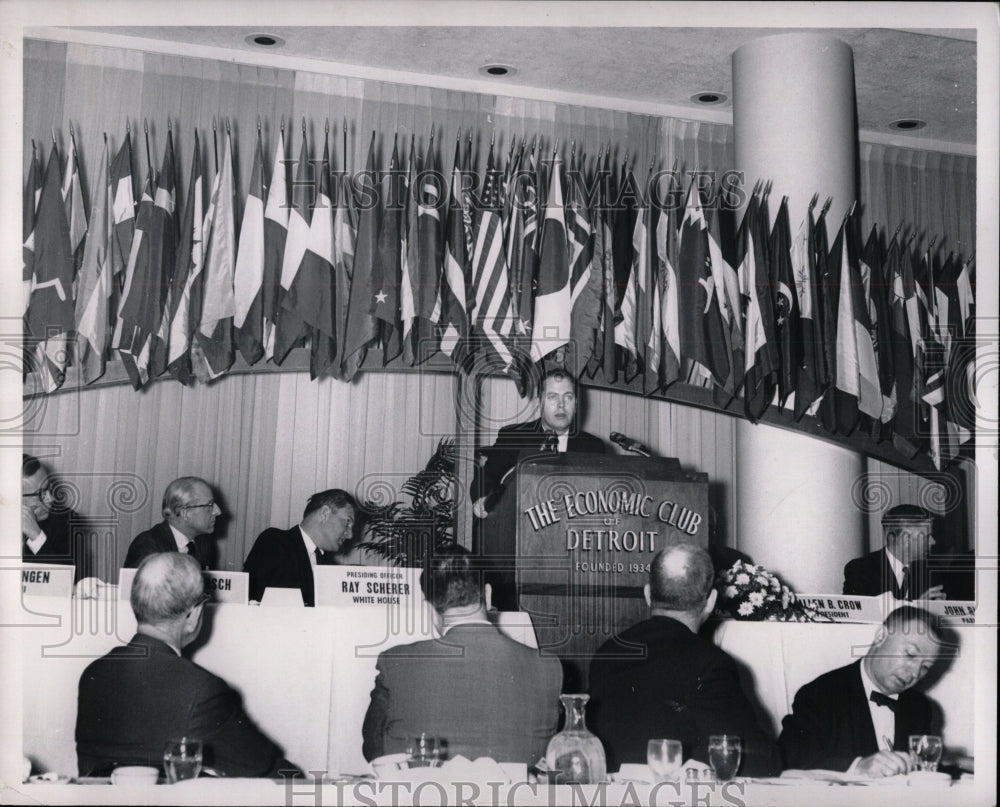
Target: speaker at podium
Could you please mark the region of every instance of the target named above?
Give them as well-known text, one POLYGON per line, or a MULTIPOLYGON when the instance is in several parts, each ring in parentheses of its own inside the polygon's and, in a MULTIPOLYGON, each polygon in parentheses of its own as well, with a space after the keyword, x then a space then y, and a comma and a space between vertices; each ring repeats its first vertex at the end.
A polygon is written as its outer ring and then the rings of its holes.
MULTIPOLYGON (((475 547, 493 590, 493 605, 502 610, 520 610, 530 613, 541 651, 559 655, 574 686, 586 686, 588 660, 605 640, 648 616, 643 593, 653 556, 664 547, 684 540, 707 547, 709 534, 708 478, 706 473, 683 471, 677 459, 576 453, 547 453, 520 460, 510 473, 491 511, 478 525, 475 547)), ((636 648, 623 648, 623 652, 636 652, 636 648)))

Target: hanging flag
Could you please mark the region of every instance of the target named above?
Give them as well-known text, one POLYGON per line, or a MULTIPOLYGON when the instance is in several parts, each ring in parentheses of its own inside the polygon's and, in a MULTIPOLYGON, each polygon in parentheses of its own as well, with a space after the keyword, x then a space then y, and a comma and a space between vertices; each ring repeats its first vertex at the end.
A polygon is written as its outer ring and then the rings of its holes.
POLYGON ((346 170, 345 161, 345 172, 337 178, 339 191, 334 214, 334 270, 336 285, 336 339, 337 353, 334 360, 334 366, 337 377, 342 377, 344 364, 346 341, 346 331, 350 301, 350 295, 357 237, 357 227, 349 175, 346 170))
POLYGON ((304 345, 308 334, 308 328, 295 306, 289 303, 287 298, 307 248, 312 211, 313 181, 311 177, 312 164, 309 158, 306 135, 303 128, 300 155, 296 170, 295 187, 298 191, 288 215, 287 233, 281 268, 279 298, 274 340, 274 362, 280 366, 292 349, 304 345))
POLYGON ((634 175, 628 165, 627 154, 621 168, 621 180, 617 185, 612 200, 612 206, 614 211, 612 245, 615 281, 615 304, 616 324, 621 321, 621 309, 630 281, 634 258, 633 243, 638 211, 644 199, 638 188, 634 175))
POLYGON ((166 314, 169 322, 167 369, 174 378, 187 386, 195 381, 191 360, 192 341, 202 311, 204 291, 204 245, 203 230, 205 221, 204 208, 204 182, 201 164, 201 149, 197 130, 195 130, 191 170, 176 261, 170 284, 166 314))
MULTIPOLYGON (((742 381, 743 370, 745 366, 744 338, 742 331, 742 304, 737 269, 729 262, 723 249, 720 220, 723 212, 721 205, 716 210, 709 223, 708 234, 709 260, 724 328, 726 354, 731 358, 731 367, 725 383, 717 388, 726 394, 719 396, 718 401, 724 407, 735 396, 742 381)), ((736 250, 729 248, 730 254, 736 250)))
POLYGON ((757 422, 773 399, 778 370, 778 355, 774 330, 775 322, 770 286, 769 259, 767 248, 767 234, 768 219, 763 192, 754 190, 741 224, 742 255, 739 268, 741 292, 746 299, 745 341, 744 410, 749 421, 757 422))
POLYGON ((112 189, 109 172, 108 148, 106 139, 92 192, 90 229, 85 243, 76 304, 77 353, 84 383, 90 384, 105 372, 105 356, 109 332, 108 304, 111 284, 111 254, 113 238, 112 189))
POLYGON ((617 376, 615 337, 616 289, 614 260, 612 239, 614 227, 615 213, 610 204, 611 200, 616 197, 616 189, 612 187, 614 183, 614 177, 610 165, 610 145, 605 152, 605 159, 600 187, 601 210, 599 237, 599 246, 595 243, 595 255, 599 254, 603 269, 601 330, 599 336, 601 359, 601 370, 606 383, 613 383, 617 376))
POLYGON ((544 357, 568 344, 571 324, 571 283, 562 182, 562 165, 560 156, 554 155, 544 216, 532 330, 532 359, 537 362, 544 357))
POLYGON ((814 234, 813 204, 810 204, 808 211, 793 241, 790 256, 792 269, 795 279, 795 291, 799 309, 802 338, 801 360, 797 371, 793 413, 797 422, 825 392, 825 386, 822 382, 824 361, 821 326, 822 313, 817 279, 814 234))
POLYGON ((139 389, 162 369, 154 358, 166 353, 164 341, 165 332, 161 331, 168 287, 175 260, 176 238, 174 218, 174 156, 172 132, 168 130, 166 149, 158 180, 150 172, 144 187, 126 274, 123 298, 116 325, 114 344, 134 388, 139 389))
POLYGON ((314 379, 333 372, 336 353, 336 326, 337 290, 334 266, 334 209, 330 185, 330 168, 329 145, 325 137, 323 157, 320 165, 305 252, 290 288, 283 301, 282 316, 290 309, 301 320, 308 332, 310 340, 310 378, 314 379))
MULTIPOLYGON (((513 345, 513 351, 522 365, 530 359, 534 314, 534 301, 536 288, 541 235, 540 220, 540 198, 542 186, 542 168, 536 160, 535 145, 533 142, 528 170, 518 174, 519 187, 518 210, 521 230, 520 241, 512 244, 512 250, 516 257, 511 263, 512 299, 515 319, 513 345)), ((522 397, 532 394, 531 382, 532 377, 529 372, 522 397)))
POLYGON ((289 200, 284 139, 284 128, 282 124, 279 133, 264 213, 264 268, 262 284, 262 293, 264 358, 273 360, 275 334, 283 293, 281 278, 288 227, 289 213, 289 200))
POLYGON ((893 384, 889 397, 893 400, 895 416, 892 421, 894 447, 908 458, 912 458, 920 448, 919 430, 919 417, 915 404, 915 356, 908 322, 907 297, 913 294, 912 270, 909 271, 909 280, 905 278, 909 260, 904 261, 905 248, 901 250, 896 236, 892 237, 885 260, 890 281, 890 295, 889 299, 892 349, 893 384))
POLYGON ((646 395, 656 392, 661 386, 660 370, 663 338, 661 289, 659 283, 659 263, 657 235, 657 226, 660 213, 650 199, 642 211, 643 222, 642 235, 644 242, 636 251, 638 257, 637 266, 637 293, 636 340, 643 366, 643 390, 646 395))
POLYGON ((113 331, 117 323, 117 315, 121 305, 127 267, 135 229, 136 207, 132 166, 131 141, 130 129, 127 129, 125 138, 110 166, 110 176, 113 204, 112 212, 113 226, 113 236, 110 255, 112 271, 110 297, 108 309, 109 319, 109 330, 113 331))
POLYGON ((83 259, 83 246, 88 228, 87 216, 85 211, 79 171, 79 163, 74 133, 71 126, 70 131, 70 146, 64 176, 62 188, 62 196, 66 211, 66 217, 69 225, 71 250, 74 257, 74 278, 76 278, 83 259))
POLYGON ((464 345, 469 333, 469 325, 466 307, 469 272, 464 233, 464 221, 461 203, 462 183, 460 164, 460 142, 457 141, 447 215, 444 269, 439 287, 440 311, 439 329, 441 350, 459 366, 463 358, 459 350, 459 345, 464 345))
POLYGON ((236 308, 234 293, 234 278, 236 235, 231 135, 227 128, 224 157, 214 181, 204 225, 205 251, 202 306, 198 326, 193 336, 191 354, 195 374, 204 384, 224 374, 232 365, 234 360, 234 345, 232 331, 233 318, 236 308))
POLYGON ((531 314, 521 310, 525 263, 527 248, 525 243, 526 205, 530 202, 527 192, 534 193, 528 171, 519 170, 524 146, 522 141, 521 151, 515 156, 512 148, 505 173, 504 236, 504 247, 507 260, 513 330, 508 343, 513 358, 507 373, 514 379, 519 395, 523 398, 533 395, 530 348, 531 341, 526 325, 531 319, 531 314))
POLYGON ((37 209, 42 187, 42 175, 40 163, 37 156, 34 140, 32 140, 32 153, 25 188, 22 212, 23 270, 22 274, 24 299, 23 304, 23 311, 27 311, 30 299, 32 278, 34 266, 34 233, 37 209))
POLYGON ((871 320, 872 308, 867 291, 871 282, 865 280, 865 269, 870 274, 870 268, 862 262, 862 249, 857 225, 858 217, 852 213, 847 224, 846 242, 850 269, 852 304, 858 361, 858 406, 860 413, 879 421, 882 414, 882 398, 875 344, 874 325, 871 320))
POLYGON ((836 433, 844 436, 851 434, 857 425, 859 412, 858 405, 860 394, 860 376, 858 350, 858 332, 856 326, 850 257, 850 245, 848 220, 845 216, 831 251, 831 263, 835 256, 839 263, 839 270, 836 276, 837 291, 836 350, 836 368, 832 390, 836 428, 836 433))
POLYGON ((440 286, 444 260, 443 213, 447 208, 447 189, 443 186, 434 151, 433 134, 429 141, 422 170, 417 176, 415 249, 413 240, 409 242, 411 266, 415 267, 415 273, 411 276, 414 317, 409 337, 404 344, 411 345, 414 361, 419 364, 435 353, 439 348, 435 325, 441 320, 437 293, 440 286))
POLYGON ((802 331, 796 284, 791 255, 791 239, 787 197, 783 197, 771 236, 770 254, 772 262, 772 275, 776 282, 775 294, 776 334, 779 349, 780 371, 778 378, 779 407, 783 409, 789 396, 794 393, 798 385, 798 371, 802 362, 803 348, 802 331))
POLYGON ((69 228, 60 188, 60 162, 57 148, 54 142, 45 172, 35 223, 35 243, 31 294, 25 317, 26 366, 38 373, 41 386, 48 394, 62 385, 69 358, 69 345, 75 328, 73 290, 74 267, 69 228))
MULTIPOLYGON (((648 254, 642 251, 641 246, 649 242, 645 230, 648 220, 646 209, 643 205, 638 209, 630 237, 630 250, 632 264, 626 280, 617 313, 614 332, 615 344, 622 351, 624 358, 625 382, 630 383, 643 368, 639 356, 639 343, 637 339, 638 291, 638 276, 644 262, 648 260, 648 254)), ((623 234, 618 227, 613 234, 613 240, 623 234)), ((621 250, 615 249, 616 253, 621 254, 621 250)), ((616 266, 616 287, 617 283, 617 264, 616 266)), ((617 220, 622 211, 618 211, 617 220)))
POLYGON ((583 174, 583 159, 578 167, 574 153, 567 189, 566 220, 569 254, 571 301, 572 309, 570 334, 575 374, 579 375, 589 362, 594 348, 593 342, 600 315, 603 274, 594 271, 593 260, 595 236, 590 213, 587 208, 586 193, 583 174))
POLYGON ((402 350, 399 300, 400 300, 401 267, 402 257, 400 246, 403 233, 403 216, 405 204, 405 174, 400 170, 397 148, 395 142, 387 179, 385 203, 371 276, 371 287, 370 312, 379 323, 379 341, 383 354, 383 367, 398 356, 402 350))
POLYGON ((860 265, 864 297, 867 302, 871 337, 878 374, 878 385, 881 398, 881 411, 877 423, 873 424, 873 437, 879 441, 891 439, 892 430, 888 425, 895 416, 895 402, 892 398, 894 367, 892 355, 892 334, 888 290, 889 283, 882 258, 877 227, 873 226, 862 253, 860 265))
POLYGON ((415 316, 415 293, 414 284, 418 281, 417 252, 419 248, 419 238, 417 230, 417 195, 419 191, 417 177, 415 135, 411 134, 411 140, 407 171, 403 183, 404 190, 401 215, 401 250, 399 300, 399 321, 401 329, 401 345, 404 364, 414 366, 414 348, 412 340, 415 316))
POLYGON ((680 323, 677 264, 678 260, 678 229, 676 225, 676 208, 671 203, 659 210, 656 227, 658 300, 660 305, 659 322, 661 332, 659 382, 662 388, 666 388, 680 377, 680 323))
MULTIPOLYGON (((507 342, 513 335, 509 281, 506 257, 504 249, 500 205, 500 173, 495 169, 492 145, 487 164, 481 208, 475 223, 474 244, 471 260, 473 283, 473 304, 470 310, 470 324, 473 334, 481 340, 480 344, 489 362, 497 362, 505 372, 510 366, 513 358, 507 342)), ((536 298, 535 316, 536 328, 533 332, 532 356, 535 357, 535 341, 539 335, 537 328, 538 303, 536 298)))
POLYGON ((266 191, 263 170, 263 149, 259 127, 254 159, 239 238, 234 276, 235 311, 233 321, 236 343, 248 365, 254 365, 264 354, 263 286, 265 257, 264 224, 264 202, 266 191))
POLYGON ((377 323, 371 312, 371 305, 373 298, 372 282, 373 266, 378 248, 380 200, 380 193, 374 155, 375 135, 373 131, 365 171, 358 178, 360 183, 359 214, 356 247, 354 258, 347 324, 345 330, 345 347, 343 356, 342 377, 346 382, 351 380, 364 360, 369 346, 376 341, 378 333, 377 323))
POLYGON ((681 224, 678 251, 679 318, 681 359, 691 359, 698 364, 698 375, 707 380, 709 376, 720 386, 724 385, 730 372, 731 362, 726 350, 725 328, 719 304, 719 295, 725 293, 724 289, 717 289, 710 265, 707 223, 705 219, 696 182, 693 178, 688 191, 684 217, 681 224))

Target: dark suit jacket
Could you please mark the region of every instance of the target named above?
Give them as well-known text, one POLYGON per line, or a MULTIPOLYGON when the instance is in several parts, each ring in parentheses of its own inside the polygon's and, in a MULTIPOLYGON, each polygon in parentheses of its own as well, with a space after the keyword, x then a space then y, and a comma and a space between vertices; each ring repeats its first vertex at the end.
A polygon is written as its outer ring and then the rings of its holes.
MULTIPOLYGON (((475 467, 471 492, 474 502, 483 496, 488 496, 487 510, 491 509, 501 490, 501 480, 520 460, 541 453, 548 438, 539 418, 529 422, 502 427, 493 446, 485 452, 487 459, 484 465, 475 467)), ((566 453, 605 453, 605 443, 599 438, 582 430, 569 435, 566 453)))
POLYGON ((241 698, 226 682, 178 654, 163 641, 137 633, 127 645, 118 647, 86 668, 79 682, 76 736, 79 775, 103 775, 120 765, 162 766, 163 748, 168 739, 186 736, 204 740, 204 765, 228 776, 276 776, 279 769, 291 768, 276 745, 262 733, 243 710, 241 698))
POLYGON ((740 776, 774 775, 779 769, 779 755, 773 742, 757 724, 750 701, 740 687, 736 663, 727 653, 674 619, 656 615, 633 626, 601 646, 591 663, 588 723, 606 747, 609 771, 616 771, 622 763, 645 763, 647 741, 655 737, 681 740, 685 759, 692 757, 708 764, 708 740, 712 734, 732 734, 741 737, 743 750, 740 776))
MULTIPOLYGON (((258 536, 245 561, 243 570, 249 574, 249 599, 260 601, 266 588, 271 587, 300 589, 305 606, 311 607, 315 605, 314 580, 311 563, 299 527, 295 526, 287 530, 269 528, 258 536)), ((333 553, 325 553, 324 557, 329 558, 333 553)))
POLYGON ((48 518, 38 524, 47 537, 37 553, 33 553, 27 545, 26 538, 22 533, 22 560, 27 563, 36 563, 70 565, 75 566, 74 583, 87 576, 95 576, 96 572, 92 568, 86 525, 81 516, 72 510, 51 511, 48 518))
MULTIPOLYGON (((785 768, 804 769, 820 769, 846 771, 856 757, 875 754, 879 749, 858 662, 824 674, 799 689, 793 702, 792 713, 783 718, 783 729, 779 739, 785 768)), ((932 733, 932 713, 929 701, 923 694, 911 689, 901 693, 898 700, 893 747, 898 751, 908 751, 908 735, 932 733)))
POLYGON ((562 670, 557 658, 540 656, 539 651, 509 639, 491 625, 468 625, 451 628, 441 640, 428 640, 389 649, 380 654, 377 664, 378 672, 363 726, 363 753, 370 760, 383 754, 405 751, 407 738, 425 732, 446 741, 448 757, 462 754, 471 759, 486 755, 500 761, 513 761, 533 764, 545 753, 549 739, 557 731, 562 670))
MULTIPOLYGON (((179 551, 169 524, 164 520, 150 529, 141 533, 133 539, 128 549, 123 568, 137 568, 140 562, 146 557, 152 554, 179 551)), ((211 567, 212 541, 211 536, 201 535, 194 539, 196 551, 195 556, 204 570, 211 567)))
MULTIPOLYGON (((885 548, 861 557, 849 561, 844 568, 844 582, 843 591, 844 595, 875 596, 888 592, 899 598, 901 593, 899 585, 886 556, 885 548)), ((918 560, 910 565, 910 599, 916 599, 932 585, 926 564, 918 560)))

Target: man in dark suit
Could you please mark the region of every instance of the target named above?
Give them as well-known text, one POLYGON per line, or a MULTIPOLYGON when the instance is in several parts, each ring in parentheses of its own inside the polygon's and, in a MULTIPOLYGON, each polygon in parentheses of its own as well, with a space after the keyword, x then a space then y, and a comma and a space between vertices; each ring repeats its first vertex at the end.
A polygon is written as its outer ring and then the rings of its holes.
POLYGON ((197 477, 182 477, 171 482, 165 490, 162 502, 163 521, 135 537, 128 548, 123 568, 136 568, 144 558, 154 553, 177 552, 192 555, 203 569, 211 568, 214 552, 212 537, 217 516, 221 515, 221 511, 207 482, 197 477))
POLYGON ((75 566, 74 583, 80 582, 83 578, 93 576, 92 559, 86 536, 86 526, 81 517, 71 509, 58 509, 53 482, 48 471, 37 458, 24 454, 22 458, 22 560, 26 563, 61 564, 75 566))
POLYGON ((318 565, 337 565, 338 553, 348 547, 353 536, 356 506, 353 498, 343 490, 331 489, 313 495, 308 499, 300 525, 287 530, 269 528, 258 536, 244 563, 244 571, 249 574, 249 598, 260 602, 267 587, 300 589, 304 605, 311 607, 315 605, 315 588, 313 568, 318 565))
POLYGON ((873 596, 888 593, 901 600, 931 599, 943 599, 947 597, 942 584, 933 585, 927 562, 928 552, 936 544, 932 534, 933 518, 929 511, 914 505, 899 505, 887 510, 882 519, 885 546, 880 550, 850 561, 845 567, 843 593, 848 595, 873 596))
POLYGON ((443 739, 449 758, 460 754, 472 760, 484 755, 499 760, 533 764, 543 755, 557 727, 562 672, 558 661, 503 635, 487 619, 481 574, 471 566, 469 552, 458 546, 437 551, 421 575, 421 588, 436 613, 442 638, 395 647, 380 654, 377 664, 378 673, 363 726, 363 753, 367 759, 406 750, 408 739, 423 733, 443 739))
POLYGON ((772 775, 780 769, 776 745, 757 724, 751 703, 740 687, 736 663, 729 655, 697 632, 713 611, 717 595, 711 558, 704 548, 682 542, 662 550, 654 558, 644 594, 652 616, 604 643, 595 655, 590 668, 590 704, 587 720, 606 748, 609 771, 617 770, 622 763, 645 763, 647 741, 655 737, 681 740, 684 756, 708 763, 709 735, 726 734, 739 736, 742 741, 741 776, 772 775))
POLYGON ((247 777, 277 776, 280 770, 298 770, 284 759, 279 748, 259 730, 242 708, 241 696, 220 679, 183 656, 182 649, 199 636, 206 598, 201 571, 194 557, 176 552, 155 554, 140 564, 131 589, 130 602, 137 621, 137 633, 126 646, 119 646, 87 667, 79 680, 76 738, 79 775, 106 775, 122 764, 161 767, 166 741, 186 736, 204 741, 204 765, 221 775, 247 777))
POLYGON ((924 695, 912 689, 931 669, 941 648, 941 639, 930 614, 913 606, 903 606, 888 616, 864 658, 859 661, 824 674, 799 689, 793 702, 792 713, 783 718, 783 729, 779 740, 786 768, 847 771, 875 778, 908 772, 913 767, 908 752, 908 735, 938 733, 933 725, 930 703, 924 695))

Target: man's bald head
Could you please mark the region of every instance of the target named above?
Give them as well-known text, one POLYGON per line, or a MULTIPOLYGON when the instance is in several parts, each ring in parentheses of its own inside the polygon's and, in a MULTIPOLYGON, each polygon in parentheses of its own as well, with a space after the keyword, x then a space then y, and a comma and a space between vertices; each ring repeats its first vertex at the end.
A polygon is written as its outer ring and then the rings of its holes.
POLYGON ((652 607, 673 611, 694 613, 703 611, 713 588, 714 570, 708 551, 701 547, 688 543, 680 543, 661 550, 652 560, 650 576, 650 603, 652 607))

